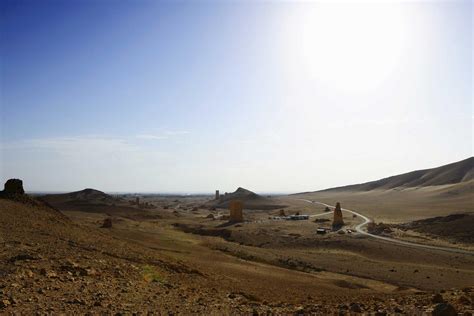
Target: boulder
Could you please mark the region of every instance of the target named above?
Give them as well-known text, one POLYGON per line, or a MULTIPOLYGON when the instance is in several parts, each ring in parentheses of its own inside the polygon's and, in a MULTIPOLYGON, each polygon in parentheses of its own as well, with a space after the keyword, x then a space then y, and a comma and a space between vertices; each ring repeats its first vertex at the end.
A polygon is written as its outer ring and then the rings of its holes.
POLYGON ((432 312, 432 316, 457 316, 457 313, 455 309, 451 304, 445 303, 441 303, 436 305, 432 312))
POLYGON ((432 300, 433 303, 443 303, 444 301, 444 300, 441 294, 437 293, 438 294, 433 295, 432 300))
POLYGON ((112 220, 111 218, 108 218, 104 219, 104 221, 101 227, 102 228, 112 228, 112 220))
POLYGON ((359 304, 357 303, 351 303, 350 306, 350 310, 351 312, 360 313, 362 312, 362 310, 359 304))

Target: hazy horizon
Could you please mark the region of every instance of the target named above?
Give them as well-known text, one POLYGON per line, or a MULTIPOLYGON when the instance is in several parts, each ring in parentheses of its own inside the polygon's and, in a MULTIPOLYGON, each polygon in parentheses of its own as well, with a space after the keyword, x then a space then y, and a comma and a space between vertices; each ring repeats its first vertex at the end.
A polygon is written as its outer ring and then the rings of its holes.
POLYGON ((216 189, 231 192, 240 186, 256 192, 296 193, 365 182, 420 169, 437 167, 473 156, 472 23, 472 5, 471 1, 350 3, 330 2, 178 2, 140 1, 136 2, 2 1, 0 25, 0 179, 21 178, 27 191, 74 191, 89 187, 108 192, 212 192, 216 189))

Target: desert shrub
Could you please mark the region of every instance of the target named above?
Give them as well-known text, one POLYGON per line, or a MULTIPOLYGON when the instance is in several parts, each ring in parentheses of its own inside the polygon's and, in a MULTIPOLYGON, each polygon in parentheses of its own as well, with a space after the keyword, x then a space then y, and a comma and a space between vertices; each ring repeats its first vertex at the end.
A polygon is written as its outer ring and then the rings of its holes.
POLYGON ((149 265, 146 265, 142 266, 142 274, 145 281, 150 282, 157 282, 164 283, 164 280, 162 276, 157 272, 154 266, 149 265))

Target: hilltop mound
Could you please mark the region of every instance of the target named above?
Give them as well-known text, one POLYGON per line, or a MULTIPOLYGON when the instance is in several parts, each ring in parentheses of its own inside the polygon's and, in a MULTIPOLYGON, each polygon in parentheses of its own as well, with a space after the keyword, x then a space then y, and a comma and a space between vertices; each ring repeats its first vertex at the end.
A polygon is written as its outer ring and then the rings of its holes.
POLYGON ((84 190, 67 193, 61 194, 50 194, 44 196, 41 198, 52 204, 78 202, 94 204, 107 204, 117 202, 115 201, 119 200, 101 191, 89 188, 84 189, 84 190))
POLYGON ((226 194, 220 197, 219 200, 213 201, 212 200, 210 204, 215 207, 222 208, 228 208, 230 201, 235 200, 243 201, 244 209, 264 210, 268 210, 281 208, 286 206, 282 205, 270 198, 264 197, 251 191, 241 187, 239 187, 236 191, 232 193, 226 194))
POLYGON ((470 157, 470 158, 457 162, 434 168, 414 171, 403 174, 365 183, 332 188, 321 191, 360 191, 385 190, 399 188, 426 187, 430 186, 449 185, 465 183, 474 180, 474 157, 470 157))
POLYGON ((249 200, 253 200, 262 199, 263 197, 251 191, 241 187, 239 187, 235 192, 222 196, 221 199, 226 201, 236 199, 249 200))
POLYGON ((116 216, 125 217, 131 219, 160 218, 162 214, 151 213, 151 212, 135 206, 131 206, 129 202, 121 198, 117 198, 98 190, 88 188, 80 191, 61 194, 50 194, 37 198, 50 206, 64 212, 72 211, 77 212, 96 213, 105 214, 109 216, 116 216))

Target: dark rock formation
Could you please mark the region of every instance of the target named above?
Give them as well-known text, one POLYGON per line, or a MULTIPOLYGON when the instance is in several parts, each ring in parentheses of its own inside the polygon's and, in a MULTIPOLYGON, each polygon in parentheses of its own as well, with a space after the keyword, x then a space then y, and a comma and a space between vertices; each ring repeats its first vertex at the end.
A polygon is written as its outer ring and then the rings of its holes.
POLYGON ((436 294, 432 297, 432 302, 435 303, 443 303, 444 301, 444 300, 441 294, 438 293, 436 294))
POLYGON ((451 305, 447 303, 439 303, 441 304, 437 304, 433 310, 432 313, 433 316, 457 316, 457 313, 454 307, 451 305))

